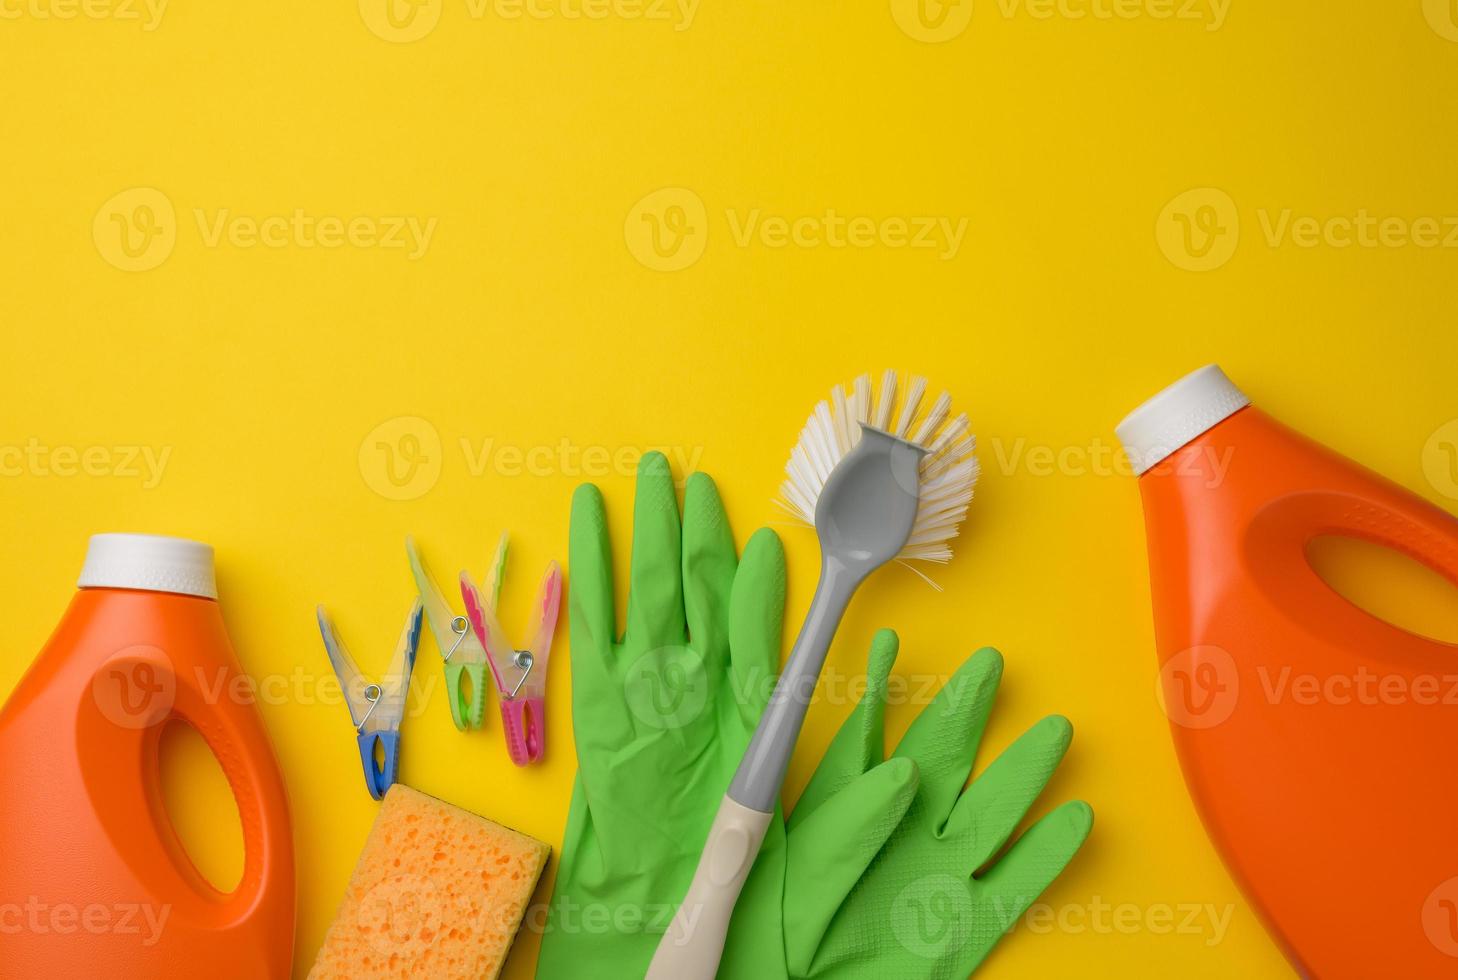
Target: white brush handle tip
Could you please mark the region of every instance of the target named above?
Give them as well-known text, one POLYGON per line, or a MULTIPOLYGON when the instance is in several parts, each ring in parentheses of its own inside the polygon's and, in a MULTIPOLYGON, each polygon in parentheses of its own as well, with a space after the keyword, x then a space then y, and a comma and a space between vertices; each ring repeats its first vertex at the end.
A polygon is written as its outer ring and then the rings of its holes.
POLYGON ((733 910, 774 815, 743 806, 726 795, 715 818, 689 890, 656 951, 644 980, 713 980, 717 972, 733 910))

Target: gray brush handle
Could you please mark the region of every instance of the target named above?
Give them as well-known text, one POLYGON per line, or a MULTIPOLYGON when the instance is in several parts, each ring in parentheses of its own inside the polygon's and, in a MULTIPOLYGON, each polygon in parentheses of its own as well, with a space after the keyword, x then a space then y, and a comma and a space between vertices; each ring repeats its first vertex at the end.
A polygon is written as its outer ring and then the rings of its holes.
POLYGON ((819 581, 808 615, 709 833, 689 891, 656 952, 645 980, 714 980, 734 907, 774 814, 782 783, 830 644, 849 603, 866 573, 834 556, 824 556, 819 581))
POLYGON ((855 592, 870 570, 849 564, 835 555, 824 555, 819 581, 807 616, 789 658, 757 726, 728 791, 728 797, 740 805, 760 812, 774 812, 783 781, 832 639, 855 592))

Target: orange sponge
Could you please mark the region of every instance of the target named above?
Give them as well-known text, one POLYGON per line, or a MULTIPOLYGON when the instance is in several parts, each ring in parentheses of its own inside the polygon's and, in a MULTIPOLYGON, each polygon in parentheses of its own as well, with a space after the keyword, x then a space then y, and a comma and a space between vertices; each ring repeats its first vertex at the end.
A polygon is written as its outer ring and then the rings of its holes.
POLYGON ((397 783, 387 791, 339 910, 310 973, 310 980, 426 977, 435 978, 498 978, 550 852, 548 845, 397 783))

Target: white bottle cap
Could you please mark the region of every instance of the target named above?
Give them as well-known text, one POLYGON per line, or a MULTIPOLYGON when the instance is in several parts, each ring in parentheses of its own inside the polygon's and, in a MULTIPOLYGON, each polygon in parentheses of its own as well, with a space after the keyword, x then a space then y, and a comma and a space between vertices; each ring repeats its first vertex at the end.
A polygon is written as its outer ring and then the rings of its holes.
POLYGON ((1142 474, 1225 419, 1249 404, 1249 398, 1234 385, 1217 365, 1209 365, 1190 374, 1166 388, 1128 415, 1116 428, 1116 432, 1137 474, 1142 474))
POLYGON ((118 588, 184 594, 217 599, 212 546, 186 539, 152 535, 111 533, 92 535, 78 583, 81 588, 118 588))

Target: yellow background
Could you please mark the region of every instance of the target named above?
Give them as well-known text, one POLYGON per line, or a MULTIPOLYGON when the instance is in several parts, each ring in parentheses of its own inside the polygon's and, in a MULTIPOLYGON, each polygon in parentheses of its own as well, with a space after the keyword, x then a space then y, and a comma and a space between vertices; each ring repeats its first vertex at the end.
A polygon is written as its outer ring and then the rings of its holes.
MULTIPOLYGON (((64 608, 90 532, 124 529, 192 536, 216 545, 225 611, 244 665, 255 676, 328 673, 312 610, 325 600, 357 655, 381 668, 413 594, 401 542, 414 532, 443 581, 464 565, 480 576, 501 528, 515 533, 503 616, 518 631, 546 560, 566 557, 568 501, 589 447, 627 452, 600 477, 626 568, 634 452, 668 446, 718 478, 739 539, 780 516, 771 501, 803 417, 832 384, 884 366, 930 374, 975 420, 985 474, 942 594, 893 568, 864 590, 841 630, 830 664, 852 674, 876 626, 901 630, 903 673, 946 673, 984 642, 1006 652, 1007 675, 982 762, 1046 711, 1067 713, 1078 735, 1044 802, 1084 797, 1098 814, 1092 839, 1044 899, 1056 908, 1133 905, 1136 926, 1015 933, 989 962, 987 976, 1284 976, 1288 971, 1213 855, 1185 793, 1158 705, 1137 488, 1111 457, 1114 423, 1148 395, 1192 368, 1216 360, 1267 409, 1435 500, 1454 505, 1454 249, 1271 240, 1265 224, 1291 218, 1457 216, 1458 27, 1446 3, 1232 3, 1217 24, 1209 6, 1070 2, 1050 13, 1004 0, 942 10, 902 3, 699 4, 688 21, 673 7, 614 5, 599 19, 553 4, 529 14, 430 0, 404 44, 372 3, 171 3, 154 29, 103 7, 63 20, 67 0, 0 0, 2 259, 3 446, 148 446, 171 454, 156 486, 124 472, 66 476, 29 462, 0 479, 7 552, 0 592, 8 632, 0 692, 10 690, 64 608), (362 245, 249 247, 205 234, 224 208, 229 215, 437 220, 425 254, 362 245), (967 219, 956 254, 897 246, 893 222, 863 248, 736 239, 736 225, 759 215, 967 219), (376 426, 439 436, 408 500, 387 499, 376 426), (1150 909, 1231 905, 1228 933, 1163 934, 1147 925, 1150 909), (157 234, 128 259, 115 236, 158 196, 157 234), (462 443, 542 449, 525 472, 503 457, 474 470, 462 443), (686 231, 680 254, 644 239, 654 223, 686 231), (1207 236, 1180 254, 1181 219, 1207 236)), ((297 967, 307 970, 376 808, 364 792, 344 707, 286 698, 262 706, 290 787, 300 862, 297 967)), ((550 757, 540 769, 516 770, 505 756, 494 700, 486 733, 463 737, 451 727, 430 642, 415 677, 438 692, 405 728, 403 772, 411 784, 557 845, 573 776, 565 641, 552 660, 550 757)), ((190 784, 177 814, 204 867, 226 879, 238 840, 214 775, 190 784)), ((786 792, 792 801, 849 704, 813 709, 786 792)), ((792 623, 806 608, 817 565, 812 535, 786 526, 792 623)), ((529 977, 538 943, 525 936, 506 975, 529 977)), ((185 773, 202 755, 184 742, 174 753, 185 773)))

